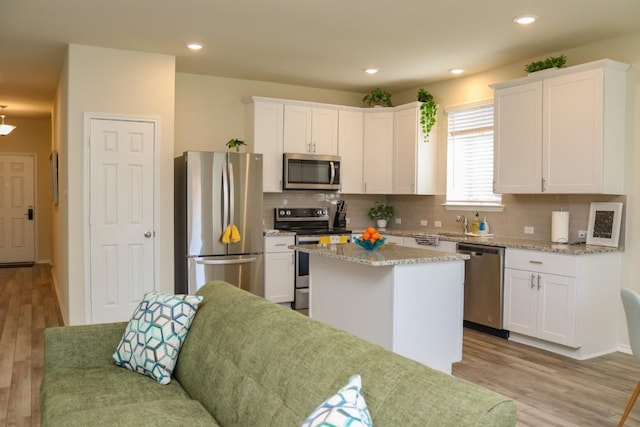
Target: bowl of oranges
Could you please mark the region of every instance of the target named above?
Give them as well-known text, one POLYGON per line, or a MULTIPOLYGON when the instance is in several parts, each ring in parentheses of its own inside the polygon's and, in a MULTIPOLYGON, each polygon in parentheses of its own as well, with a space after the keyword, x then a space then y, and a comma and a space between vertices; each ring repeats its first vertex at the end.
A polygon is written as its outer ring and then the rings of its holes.
POLYGON ((356 237, 353 242, 362 247, 366 250, 373 250, 384 244, 386 239, 379 234, 376 229, 372 227, 368 227, 358 240, 356 237))

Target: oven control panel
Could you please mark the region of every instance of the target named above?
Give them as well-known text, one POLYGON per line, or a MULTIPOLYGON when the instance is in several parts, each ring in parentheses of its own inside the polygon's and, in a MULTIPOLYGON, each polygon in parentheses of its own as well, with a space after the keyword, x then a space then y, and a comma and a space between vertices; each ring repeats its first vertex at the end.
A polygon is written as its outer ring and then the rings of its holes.
POLYGON ((329 220, 329 209, 325 207, 320 208, 275 208, 275 212, 276 220, 329 220))

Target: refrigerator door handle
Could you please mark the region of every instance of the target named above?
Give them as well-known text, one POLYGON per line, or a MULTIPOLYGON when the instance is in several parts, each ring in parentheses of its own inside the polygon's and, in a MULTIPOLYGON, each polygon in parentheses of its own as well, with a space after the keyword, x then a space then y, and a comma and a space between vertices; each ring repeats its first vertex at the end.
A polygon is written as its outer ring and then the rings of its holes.
POLYGON ((222 219, 222 228, 223 230, 230 224, 229 219, 229 208, 228 204, 229 200, 229 193, 228 176, 226 167, 222 167, 222 191, 223 195, 222 196, 223 200, 222 213, 221 217, 222 219))
POLYGON ((234 180, 233 165, 230 161, 228 164, 228 174, 229 208, 228 212, 229 216, 229 224, 235 224, 235 220, 234 216, 235 210, 235 197, 234 180))
POLYGON ((258 258, 253 257, 249 258, 236 259, 214 260, 196 260, 196 264, 207 265, 226 265, 243 264, 255 262, 258 258))

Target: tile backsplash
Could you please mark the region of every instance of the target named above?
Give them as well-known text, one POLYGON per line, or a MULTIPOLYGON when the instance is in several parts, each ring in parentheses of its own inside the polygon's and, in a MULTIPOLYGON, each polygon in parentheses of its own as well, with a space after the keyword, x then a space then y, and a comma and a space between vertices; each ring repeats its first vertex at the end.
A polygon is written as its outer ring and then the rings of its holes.
MULTIPOLYGON (((395 213, 389 224, 389 228, 405 228, 429 231, 462 231, 461 225, 455 221, 456 214, 463 214, 471 221, 476 211, 446 210, 444 206, 445 195, 432 196, 360 195, 298 191, 279 193, 264 193, 264 219, 265 229, 273 228, 274 208, 282 206, 303 207, 328 206, 331 210, 332 221, 335 210, 335 202, 339 199, 345 200, 347 205, 348 227, 354 229, 362 228, 375 223, 367 217, 368 210, 379 200, 393 205, 395 213), (441 228, 434 228, 435 221, 441 221, 441 228), (421 220, 427 220, 427 226, 421 226, 421 220), (394 223, 397 218, 401 218, 401 224, 394 223)), ((578 195, 540 194, 538 195, 503 195, 502 202, 505 207, 503 212, 488 212, 478 211, 481 217, 486 216, 492 233, 505 237, 526 238, 540 240, 551 240, 551 211, 562 210, 570 212, 569 229, 569 241, 578 241, 578 230, 587 230, 590 202, 622 202, 626 207, 626 196, 604 195, 578 195), (534 234, 524 234, 524 226, 533 227, 534 234)), ((625 216, 623 208, 622 225, 620 235, 620 245, 624 246, 625 232, 624 228, 625 216)))

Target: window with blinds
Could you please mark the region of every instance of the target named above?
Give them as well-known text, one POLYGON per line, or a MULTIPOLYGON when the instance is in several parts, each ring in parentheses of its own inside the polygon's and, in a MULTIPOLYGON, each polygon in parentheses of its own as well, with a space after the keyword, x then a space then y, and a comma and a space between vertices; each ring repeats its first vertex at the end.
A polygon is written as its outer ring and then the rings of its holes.
POLYGON ((488 204, 501 204, 501 196, 493 193, 493 137, 494 133, 493 114, 493 103, 486 102, 447 109, 448 117, 448 125, 447 204, 471 204, 475 205, 488 204))

